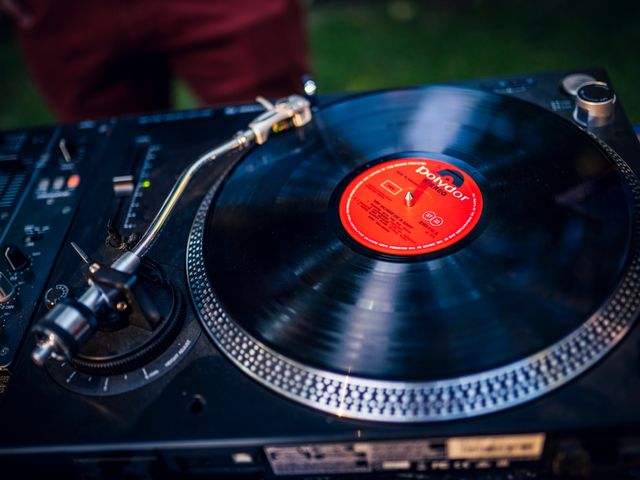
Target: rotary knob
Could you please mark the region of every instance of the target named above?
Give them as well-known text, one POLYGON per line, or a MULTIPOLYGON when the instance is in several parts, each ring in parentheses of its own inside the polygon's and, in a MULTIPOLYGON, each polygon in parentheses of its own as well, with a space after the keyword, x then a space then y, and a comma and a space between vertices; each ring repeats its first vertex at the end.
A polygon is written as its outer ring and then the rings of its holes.
POLYGON ((0 271, 0 303, 4 303, 10 300, 14 296, 15 292, 15 287, 7 277, 0 271))
POLYGON ((28 256, 23 252, 15 245, 7 245, 4 249, 4 255, 5 259, 12 271, 16 272, 24 269, 28 267, 30 262, 28 256))
POLYGON ((615 110, 616 95, 607 83, 595 81, 582 84, 576 91, 575 101, 574 118, 576 122, 588 128, 597 127, 602 127, 611 121, 615 110))
POLYGON ((590 75, 582 73, 575 73, 566 76, 562 79, 561 86, 564 91, 570 95, 575 97, 577 93, 578 88, 587 83, 597 81, 594 77, 590 75))

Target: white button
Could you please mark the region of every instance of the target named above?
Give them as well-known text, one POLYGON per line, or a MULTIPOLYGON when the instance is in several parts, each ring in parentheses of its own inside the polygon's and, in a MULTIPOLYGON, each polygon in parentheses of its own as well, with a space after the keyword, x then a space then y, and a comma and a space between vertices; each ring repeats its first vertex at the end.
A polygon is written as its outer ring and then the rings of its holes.
POLYGON ((46 191, 49 187, 50 182, 49 178, 41 178, 38 183, 37 190, 42 192, 46 191))
POLYGON ((246 464, 253 463, 253 459, 251 455, 249 453, 243 452, 232 453, 232 458, 235 464, 246 464))
POLYGON ((65 183, 65 181, 64 177, 59 176, 55 178, 52 184, 52 189, 55 190, 61 190, 65 183))

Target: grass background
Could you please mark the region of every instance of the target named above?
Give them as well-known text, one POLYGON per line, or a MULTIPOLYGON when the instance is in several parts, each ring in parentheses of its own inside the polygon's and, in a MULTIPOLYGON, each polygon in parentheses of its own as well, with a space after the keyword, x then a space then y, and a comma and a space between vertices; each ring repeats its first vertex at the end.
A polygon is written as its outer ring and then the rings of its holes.
MULTIPOLYGON (((349 91, 491 76, 602 66, 608 70, 620 98, 633 122, 640 123, 640 3, 636 0, 527 0, 437 0, 425 1, 397 0, 368 2, 367 1, 317 1, 308 3, 308 19, 315 75, 321 92, 349 91)), ((0 128, 13 128, 54 121, 30 82, 14 46, 7 22, 0 29, 0 128)), ((198 103, 178 79, 175 83, 175 108, 192 108, 198 103)))

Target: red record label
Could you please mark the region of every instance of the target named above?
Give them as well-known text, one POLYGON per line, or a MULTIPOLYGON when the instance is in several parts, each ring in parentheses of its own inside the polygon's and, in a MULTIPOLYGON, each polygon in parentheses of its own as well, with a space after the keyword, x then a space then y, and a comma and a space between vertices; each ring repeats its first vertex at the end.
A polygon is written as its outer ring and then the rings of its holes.
POLYGON ((340 198, 339 211, 341 223, 350 236, 360 244, 378 252, 394 255, 418 255, 436 252, 452 246, 464 239, 478 223, 482 212, 483 202, 481 191, 474 179, 459 168, 442 160, 412 157, 392 160, 381 163, 367 169, 354 178, 347 186, 340 198))

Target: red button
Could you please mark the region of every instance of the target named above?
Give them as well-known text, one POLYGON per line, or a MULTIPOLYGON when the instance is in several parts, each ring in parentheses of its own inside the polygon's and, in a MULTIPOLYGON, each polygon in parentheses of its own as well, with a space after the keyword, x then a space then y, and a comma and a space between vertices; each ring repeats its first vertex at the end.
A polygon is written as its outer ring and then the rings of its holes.
POLYGON ((80 176, 76 174, 73 174, 68 178, 67 183, 67 188, 72 190, 78 187, 80 183, 80 176))

